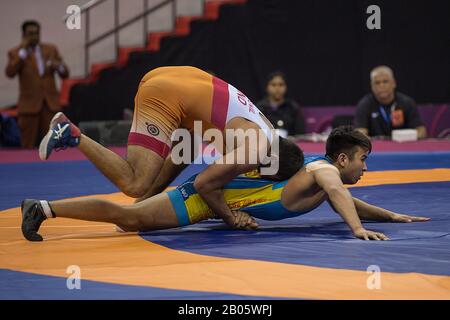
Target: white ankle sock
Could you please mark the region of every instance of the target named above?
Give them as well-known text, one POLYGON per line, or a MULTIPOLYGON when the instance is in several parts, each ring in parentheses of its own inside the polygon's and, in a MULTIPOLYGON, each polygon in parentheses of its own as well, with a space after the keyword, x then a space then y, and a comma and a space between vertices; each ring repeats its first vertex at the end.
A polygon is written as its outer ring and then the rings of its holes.
POLYGON ((40 200, 40 203, 47 218, 52 218, 54 217, 52 213, 52 211, 48 202, 49 201, 44 200, 40 200))

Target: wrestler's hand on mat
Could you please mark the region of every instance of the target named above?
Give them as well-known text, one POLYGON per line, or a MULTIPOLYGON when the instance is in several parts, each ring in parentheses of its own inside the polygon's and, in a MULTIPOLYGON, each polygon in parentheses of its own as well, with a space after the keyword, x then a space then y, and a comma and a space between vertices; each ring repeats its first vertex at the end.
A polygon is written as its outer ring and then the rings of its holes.
POLYGON ((394 222, 406 223, 415 222, 423 222, 431 220, 429 219, 431 218, 422 217, 412 216, 401 214, 396 214, 394 213, 391 218, 391 221, 394 222))
POLYGON ((355 237, 365 240, 389 240, 389 238, 382 233, 372 231, 361 228, 362 229, 358 229, 353 232, 355 237))
POLYGON ((239 229, 250 230, 254 230, 258 228, 258 224, 256 222, 253 217, 252 217, 247 213, 240 211, 233 211, 234 221, 234 228, 239 229))

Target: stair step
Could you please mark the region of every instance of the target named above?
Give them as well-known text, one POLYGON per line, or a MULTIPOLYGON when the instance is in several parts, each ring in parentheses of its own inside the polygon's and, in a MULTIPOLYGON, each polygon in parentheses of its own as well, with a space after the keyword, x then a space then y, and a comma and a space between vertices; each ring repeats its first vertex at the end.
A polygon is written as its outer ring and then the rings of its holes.
POLYGON ((182 35, 188 35, 190 32, 190 23, 192 19, 191 17, 187 16, 176 17, 175 29, 175 33, 182 35))
POLYGON ((219 18, 220 8, 222 5, 231 4, 237 4, 235 5, 243 4, 247 2, 247 0, 219 0, 215 1, 209 1, 205 3, 204 11, 204 15, 206 19, 215 20, 219 18))
POLYGON ((171 34, 171 32, 153 32, 149 34, 148 39, 148 46, 147 48, 152 51, 159 51, 160 47, 160 43, 162 38, 171 34))
POLYGON ((91 78, 71 78, 67 79, 63 79, 60 94, 60 103, 63 107, 69 104, 70 95, 70 91, 73 86, 77 84, 89 83, 91 82, 91 78))
POLYGON ((92 81, 93 81, 97 80, 98 76, 103 69, 115 66, 117 65, 117 62, 115 61, 109 61, 111 62, 106 62, 96 63, 92 64, 91 68, 90 77, 92 81))
POLYGON ((129 54, 133 52, 146 52, 146 51, 150 52, 150 50, 148 48, 144 47, 121 47, 119 48, 118 57, 118 66, 122 67, 126 65, 128 61, 129 57, 129 54))

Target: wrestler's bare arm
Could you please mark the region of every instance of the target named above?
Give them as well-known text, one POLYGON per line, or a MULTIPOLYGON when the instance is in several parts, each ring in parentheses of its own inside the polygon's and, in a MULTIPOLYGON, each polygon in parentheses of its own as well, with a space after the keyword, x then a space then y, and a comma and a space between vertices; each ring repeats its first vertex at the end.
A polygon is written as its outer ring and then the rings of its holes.
POLYGON ((239 218, 244 213, 238 212, 232 212, 226 203, 222 189, 226 184, 239 175, 253 170, 259 167, 258 161, 249 161, 252 155, 258 154, 257 145, 252 140, 252 143, 247 137, 244 142, 234 149, 224 155, 197 176, 194 183, 194 187, 213 212, 225 221, 229 225, 236 228, 245 229, 250 225, 251 229, 258 227, 257 224, 249 215, 244 219, 239 218))
POLYGON ((224 185, 240 174, 250 171, 255 168, 243 169, 243 165, 229 164, 212 164, 204 171, 197 176, 194 183, 194 187, 202 198, 214 212, 228 224, 235 227, 240 227, 234 224, 235 220, 231 210, 227 205, 224 197, 223 190, 224 185))
POLYGON ((355 236, 356 237, 366 240, 372 239, 377 240, 386 240, 388 239, 384 234, 367 230, 362 225, 359 217, 352 197, 349 191, 345 188, 337 171, 330 168, 322 168, 322 169, 314 171, 312 173, 316 182, 327 194, 332 206, 336 211, 340 215, 350 228, 355 236))
POLYGON ((369 204, 359 199, 353 197, 353 200, 360 219, 367 220, 379 221, 402 222, 424 222, 430 220, 429 218, 423 217, 412 216, 401 214, 396 213, 386 209, 369 204))

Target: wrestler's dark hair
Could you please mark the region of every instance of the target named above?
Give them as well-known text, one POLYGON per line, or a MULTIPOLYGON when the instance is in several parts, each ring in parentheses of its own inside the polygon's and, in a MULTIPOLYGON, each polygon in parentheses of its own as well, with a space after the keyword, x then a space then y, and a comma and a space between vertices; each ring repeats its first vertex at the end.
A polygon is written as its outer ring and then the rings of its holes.
MULTIPOLYGON (((278 166, 279 166, 277 174, 269 176, 262 175, 263 178, 277 181, 281 181, 286 180, 290 178, 300 170, 303 166, 304 160, 304 156, 303 152, 297 145, 297 144, 285 138, 277 137, 279 140, 279 146, 278 157, 279 161, 278 166)), ((266 166, 271 166, 269 165, 263 165, 266 166)))
POLYGON ((24 35, 26 31, 29 26, 36 26, 40 31, 40 26, 39 22, 38 22, 34 20, 27 20, 23 22, 21 28, 24 35))
POLYGON ((357 150, 357 146, 361 147, 365 149, 370 153, 372 149, 372 145, 370 139, 366 135, 350 126, 347 125, 338 127, 332 130, 327 140, 326 145, 326 156, 330 158, 331 160, 336 161, 340 153, 344 153, 352 160, 357 150))

